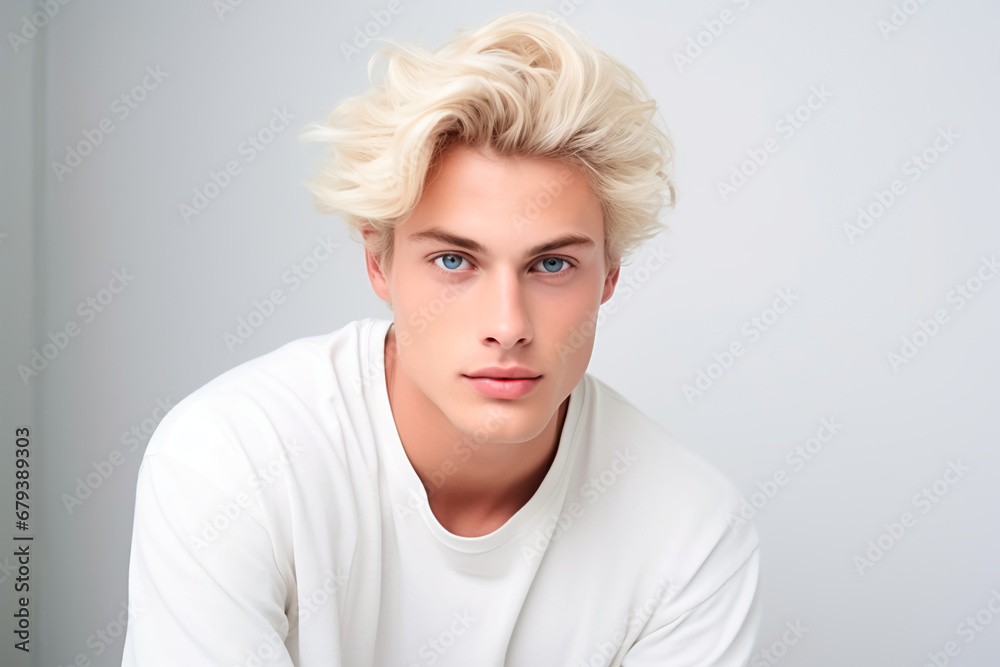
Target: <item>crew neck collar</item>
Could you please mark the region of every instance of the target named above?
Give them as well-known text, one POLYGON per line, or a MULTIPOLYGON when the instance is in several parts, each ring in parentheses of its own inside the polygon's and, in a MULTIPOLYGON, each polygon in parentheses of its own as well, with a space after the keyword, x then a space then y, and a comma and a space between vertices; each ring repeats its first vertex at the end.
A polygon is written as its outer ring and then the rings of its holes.
POLYGON ((566 479, 576 447, 578 424, 586 399, 586 375, 582 377, 571 393, 554 460, 540 485, 531 498, 502 526, 487 535, 472 537, 455 535, 442 526, 429 507, 426 491, 404 450, 392 414, 385 377, 384 350, 386 336, 393 320, 368 318, 362 322, 361 340, 366 347, 362 355, 364 362, 365 392, 372 411, 377 444, 387 470, 404 496, 393 500, 405 504, 413 497, 419 498, 416 509, 429 531, 443 544, 459 552, 480 553, 495 549, 530 527, 535 519, 566 492, 566 479))

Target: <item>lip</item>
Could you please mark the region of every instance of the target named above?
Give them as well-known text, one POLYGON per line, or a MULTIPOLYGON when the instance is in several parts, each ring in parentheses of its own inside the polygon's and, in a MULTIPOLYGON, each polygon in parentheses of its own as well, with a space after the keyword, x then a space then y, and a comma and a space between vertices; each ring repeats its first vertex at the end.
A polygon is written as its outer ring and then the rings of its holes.
POLYGON ((540 377, 541 374, 522 366, 513 365, 505 367, 495 366, 485 367, 464 375, 471 378, 521 379, 530 379, 540 377))
POLYGON ((514 379, 498 379, 490 377, 473 377, 466 375, 465 378, 481 393, 491 398, 504 399, 515 399, 523 397, 532 391, 541 382, 541 377, 514 379))

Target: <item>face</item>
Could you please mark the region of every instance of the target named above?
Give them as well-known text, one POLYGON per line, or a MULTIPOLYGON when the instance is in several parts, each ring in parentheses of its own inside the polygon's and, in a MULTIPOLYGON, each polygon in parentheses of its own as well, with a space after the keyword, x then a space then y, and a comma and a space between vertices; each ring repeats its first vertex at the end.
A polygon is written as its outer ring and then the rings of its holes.
POLYGON ((428 400, 429 420, 442 415, 462 433, 482 436, 484 424, 489 424, 487 442, 524 442, 539 435, 585 373, 593 348, 598 307, 612 296, 620 270, 606 266, 602 207, 581 171, 553 159, 490 156, 460 144, 445 151, 411 215, 394 229, 394 248, 391 267, 381 267, 367 254, 369 275, 376 293, 392 305, 396 345, 392 375, 397 383, 407 383, 428 400), (499 383, 471 379, 489 366, 522 367, 535 382, 499 383), (496 396, 496 386, 508 392, 505 396, 496 396))

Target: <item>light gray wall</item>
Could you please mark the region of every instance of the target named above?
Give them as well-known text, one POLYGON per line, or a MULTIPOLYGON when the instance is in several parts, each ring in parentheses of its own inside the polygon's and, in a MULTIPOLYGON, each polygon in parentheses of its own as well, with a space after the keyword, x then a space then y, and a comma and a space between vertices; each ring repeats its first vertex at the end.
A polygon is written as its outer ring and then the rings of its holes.
MULTIPOLYGON (((987 667, 1000 655, 1000 618, 970 636, 958 627, 1000 590, 997 388, 1000 280, 990 280, 960 309, 952 290, 975 277, 982 260, 1000 254, 996 217, 999 6, 984 0, 960 2, 624 1, 497 3, 405 0, 380 35, 437 46, 460 27, 474 27, 501 13, 524 8, 557 11, 646 80, 678 145, 679 203, 667 233, 654 240, 626 268, 615 298, 604 308, 591 370, 732 476, 755 509, 762 540, 765 616, 758 647, 773 647, 788 665, 921 665, 952 640, 959 652, 949 664, 987 667), (897 178, 906 187, 884 214, 852 241, 844 229, 897 178), (723 199, 717 185, 771 137, 778 148, 737 191, 723 199), (947 319, 908 362, 894 369, 888 357, 940 309, 947 319), (932 145, 939 127, 959 136, 916 181, 903 164, 932 145), (857 562, 906 511, 915 520, 871 568, 857 562), (915 497, 958 461, 969 469, 932 505, 915 497), (795 299, 755 341, 745 331, 774 301, 780 289, 795 299), (787 453, 807 444, 826 418, 843 426, 808 462, 787 453), (789 138, 775 124, 798 108, 805 121, 789 138), (700 33, 704 50, 681 68, 675 59, 700 33), (801 640, 781 650, 786 622, 809 628, 801 640), (684 395, 701 370, 716 376, 700 395, 684 395), (727 369, 712 363, 736 342, 744 348, 727 369), (803 107, 815 86, 831 94, 815 111, 803 107), (900 28, 883 37, 878 22, 891 22, 895 6, 900 28), (711 24, 726 9, 730 24, 711 24)), ((330 331, 356 318, 391 315, 368 286, 361 255, 339 221, 316 214, 303 185, 320 152, 296 141, 300 128, 367 86, 366 67, 374 42, 348 61, 340 50, 385 2, 348 3, 243 1, 221 16, 209 0, 150 4, 109 0, 66 3, 17 54, 7 38, 0 64, 3 162, 0 262, 3 365, 0 500, 13 508, 13 428, 32 428, 32 654, 15 651, 5 629, 0 654, 2 665, 66 665, 83 655, 95 665, 119 665, 123 634, 104 644, 97 631, 114 632, 125 599, 136 472, 160 402, 172 404, 221 372, 295 338, 330 331), (230 350, 223 337, 275 288, 287 298, 246 342, 230 350), (242 170, 200 214, 185 223, 178 209, 232 159, 242 170), (37 376, 22 382, 16 367, 74 322, 80 329, 37 376), (281 277, 327 236, 341 247, 296 290, 281 277), (267 125, 276 107, 295 117, 252 162, 240 142, 267 125), (57 175, 52 165, 105 120, 112 130, 71 172, 57 175), (117 450, 121 461, 81 505, 67 509, 63 499, 117 450), (116 270, 134 276, 97 314, 84 305, 108 286, 116 270), (150 88, 127 116, 118 102, 145 79, 150 88), (134 427, 143 436, 132 451, 123 437, 134 427), (147 67, 164 73, 154 88, 147 67)), ((18 0, 0 8, 2 32, 14 32, 42 5, 18 0)), ((14 613, 13 577, 0 574, 1 614, 14 613)), ((13 517, 5 512, 0 563, 13 551, 13 517)))

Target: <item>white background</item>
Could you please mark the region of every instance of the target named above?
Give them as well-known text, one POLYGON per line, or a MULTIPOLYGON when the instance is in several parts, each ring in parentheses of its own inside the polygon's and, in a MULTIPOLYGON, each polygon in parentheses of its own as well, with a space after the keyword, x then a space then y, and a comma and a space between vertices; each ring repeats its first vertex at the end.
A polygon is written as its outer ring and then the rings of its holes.
MULTIPOLYGON (((455 33, 517 8, 559 12, 594 42, 632 67, 649 86, 677 145, 678 205, 664 232, 624 267, 618 294, 604 307, 590 370, 727 473, 758 507, 765 613, 758 648, 775 647, 785 665, 921 666, 953 640, 959 651, 947 664, 976 667, 998 664, 1000 617, 970 635, 958 629, 1000 590, 997 388, 1000 279, 969 284, 980 291, 959 310, 954 290, 1000 252, 996 212, 1000 6, 981 0, 897 2, 899 29, 886 32, 895 8, 889 1, 827 3, 780 1, 483 3, 401 0, 401 11, 375 33, 435 48, 455 33), (780 146, 737 191, 723 198, 717 185, 772 136, 780 146), (907 188, 872 225, 851 239, 845 230, 897 178, 907 188), (815 435, 824 417, 843 426, 800 470, 785 455, 815 435), (969 469, 925 513, 913 498, 958 461, 969 469), (939 308, 949 317, 907 362, 893 367, 890 360, 939 308), (908 510, 916 522, 867 568, 856 561, 908 510), (903 165, 933 145, 940 127, 958 136, 915 181, 903 165), (742 327, 770 307, 780 289, 796 298, 753 342, 742 327), (788 138, 775 125, 808 101, 813 86, 831 93, 818 109, 799 108, 801 126, 788 138), (746 350, 726 368, 709 366, 737 340, 746 350), (780 647, 787 621, 809 629, 795 645, 780 647), (684 395, 701 370, 716 375, 700 396, 684 395), (733 20, 716 37, 705 26, 727 8, 733 20), (689 64, 676 64, 692 38, 705 44, 689 64), (753 496, 781 470, 787 483, 753 496), (671 256, 663 267, 652 263, 652 248, 671 256)), ((17 0, 0 8, 3 218, 0 224, 0 411, 0 662, 6 665, 120 664, 123 634, 104 644, 97 631, 114 632, 125 601, 136 474, 148 435, 130 452, 121 434, 155 426, 158 400, 175 403, 215 375, 299 337, 327 332, 362 317, 392 317, 367 284, 361 248, 348 240, 342 221, 317 214, 303 185, 321 152, 296 140, 302 127, 368 87, 366 63, 379 46, 373 41, 348 60, 342 49, 386 2, 246 1, 224 13, 207 0, 161 3, 70 1, 21 45, 10 42, 41 4, 17 0), (14 428, 31 427, 31 656, 13 649, 14 428), (287 299, 241 345, 227 346, 224 336, 276 287, 287 299), (188 223, 178 211, 230 160, 239 160, 241 172, 188 223), (281 277, 327 236, 341 247, 295 291, 281 277), (18 369, 72 321, 81 328, 39 373, 23 381, 18 369), (53 167, 107 117, 115 127, 71 172, 58 175, 53 167), (123 269, 135 277, 91 322, 77 308, 123 269), (239 144, 267 126, 275 107, 295 117, 251 162, 239 144), (63 500, 116 449, 123 458, 82 503, 68 510, 63 500), (167 76, 123 119, 113 101, 141 83, 149 66, 167 76)))

